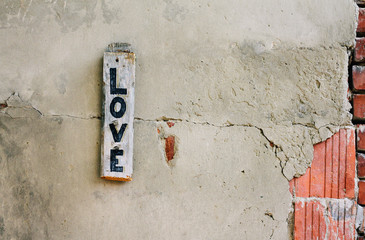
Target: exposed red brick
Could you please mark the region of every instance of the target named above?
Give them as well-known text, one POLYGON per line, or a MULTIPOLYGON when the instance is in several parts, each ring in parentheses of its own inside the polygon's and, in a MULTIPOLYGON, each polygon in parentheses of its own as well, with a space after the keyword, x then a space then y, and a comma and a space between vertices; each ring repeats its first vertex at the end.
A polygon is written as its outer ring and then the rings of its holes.
POLYGON ((358 185, 359 187, 358 199, 358 203, 362 205, 365 205, 365 182, 363 181, 359 181, 358 185))
POLYGON ((359 8, 358 24, 357 28, 357 32, 365 32, 365 9, 363 8, 359 8))
POLYGON ((331 196, 333 198, 339 198, 339 153, 339 136, 340 138, 339 132, 332 136, 333 142, 332 140, 333 145, 332 152, 332 180, 331 189, 332 187, 331 196))
POLYGON ((295 181, 290 181, 289 184, 289 190, 292 195, 293 197, 294 195, 294 191, 293 193, 294 189, 294 185, 295 181))
POLYGON ((361 61, 365 60, 365 38, 356 38, 356 43, 354 53, 354 61, 359 62, 363 62, 361 61))
POLYGON ((326 168, 325 175, 325 195, 324 197, 328 198, 332 197, 332 191, 333 171, 333 153, 332 155, 333 150, 332 145, 333 147, 333 138, 329 138, 325 143, 325 170, 326 168), (331 169, 331 171, 327 170, 330 169, 331 169))
POLYGON ((313 224, 313 217, 312 219, 313 211, 313 202, 306 202, 306 211, 305 220, 306 224, 305 231, 305 239, 313 239, 312 236, 312 231, 314 227, 313 224))
POLYGON ((294 179, 290 181, 295 181, 295 185, 294 183, 295 189, 295 196, 298 197, 309 197, 310 195, 310 184, 311 168, 309 168, 305 171, 307 172, 302 176, 298 178, 294 178, 294 179))
POLYGON ((311 167, 307 169, 306 173, 303 176, 290 180, 295 183, 290 183, 293 187, 296 197, 300 197, 304 198, 308 197, 331 198, 348 198, 353 199, 355 195, 356 156, 355 149, 355 129, 342 129, 324 142, 314 145, 314 155, 311 167))
POLYGON ((325 173, 326 175, 325 162, 326 144, 325 142, 321 142, 321 143, 315 145, 314 155, 311 167, 311 175, 310 196, 312 197, 324 197, 325 183, 325 173))
POLYGON ((325 238, 333 240, 338 239, 353 240, 355 236, 355 217, 356 205, 354 202, 342 200, 343 201, 333 200, 325 200, 325 206, 317 200, 303 202, 301 201, 295 202, 294 236, 294 240, 327 239, 325 238))
POLYGON ((340 134, 339 143, 339 184, 338 188, 339 194, 339 198, 344 198, 345 196, 345 185, 346 165, 346 142, 347 144, 346 137, 346 130, 344 129, 340 129, 339 134, 340 134))
POLYGON ((357 159, 358 177, 360 178, 364 178, 365 176, 365 154, 359 153, 357 155, 357 159))
POLYGON ((305 239, 305 235, 306 223, 305 219, 306 213, 305 202, 296 202, 295 204, 294 223, 294 239, 297 240, 301 240, 305 239))
POLYGON ((173 136, 167 136, 169 137, 165 138, 165 149, 167 160, 168 161, 172 160, 175 154, 175 137, 173 136))
POLYGON ((0 104, 0 109, 8 107, 9 106, 5 103, 1 103, 3 104, 0 104))
POLYGON ((345 177, 346 177, 345 181, 346 185, 346 192, 345 197, 347 198, 354 199, 355 197, 355 187, 356 167, 356 154, 355 133, 354 129, 346 129, 347 136, 346 137, 347 142, 346 145, 347 146, 346 153, 346 173, 345 177))
POLYGON ((365 90, 365 66, 361 66, 356 65, 352 66, 352 74, 353 86, 355 90, 365 90))
POLYGON ((365 125, 357 125, 357 150, 361 150, 364 151, 365 149, 365 125))
POLYGON ((169 127, 170 128, 174 126, 176 124, 172 122, 166 122, 169 127))
POLYGON ((361 94, 354 94, 353 99, 353 110, 354 118, 357 119, 364 119, 365 117, 365 95, 361 94))

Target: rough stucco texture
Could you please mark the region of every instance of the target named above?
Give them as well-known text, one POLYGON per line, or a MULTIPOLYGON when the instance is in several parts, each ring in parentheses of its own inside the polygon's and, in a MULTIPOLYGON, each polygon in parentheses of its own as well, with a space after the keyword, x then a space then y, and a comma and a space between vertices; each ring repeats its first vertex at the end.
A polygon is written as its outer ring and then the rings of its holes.
POLYGON ((351 125, 350 106, 347 100, 347 48, 353 46, 356 23, 356 8, 352 0, 296 1, 209 1, 48 1, 1 1, 0 6, 0 77, 2 85, 0 89, 0 239, 289 239, 292 206, 288 180, 305 172, 313 157, 313 145, 328 138, 341 127, 351 125), (128 183, 117 183, 99 179, 101 112, 102 56, 107 44, 118 41, 131 43, 137 56, 136 77, 134 181, 128 183), (174 159, 166 163, 164 138, 175 135, 174 159), (171 128, 166 124, 165 119, 176 123, 171 128))

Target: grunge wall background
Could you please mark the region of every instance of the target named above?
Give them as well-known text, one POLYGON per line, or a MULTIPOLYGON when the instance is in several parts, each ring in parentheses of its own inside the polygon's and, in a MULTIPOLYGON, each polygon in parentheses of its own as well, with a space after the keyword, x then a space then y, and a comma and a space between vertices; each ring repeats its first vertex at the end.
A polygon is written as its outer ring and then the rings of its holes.
POLYGON ((356 6, 352 0, 256 1, 95 1, 20 0, 0 2, 0 75, 1 79, 0 98, 0 237, 4 239, 284 239, 290 239, 293 206, 288 180, 305 173, 313 158, 313 144, 326 140, 341 128, 351 125, 350 105, 347 100, 348 50, 354 45, 357 13, 356 6), (136 71, 135 140, 133 181, 126 184, 99 179, 101 122, 102 56, 107 45, 113 42, 130 42, 137 57, 136 71), (175 136, 173 160, 167 161, 165 143, 169 136, 175 136))

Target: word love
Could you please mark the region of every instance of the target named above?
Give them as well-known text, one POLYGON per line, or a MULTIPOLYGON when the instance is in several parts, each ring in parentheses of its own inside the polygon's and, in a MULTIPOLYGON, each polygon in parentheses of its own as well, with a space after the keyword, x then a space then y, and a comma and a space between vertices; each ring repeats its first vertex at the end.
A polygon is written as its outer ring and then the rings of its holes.
POLYGON ((133 130, 134 108, 135 65, 135 54, 130 52, 130 46, 125 44, 116 43, 109 45, 107 52, 104 53, 104 65, 103 70, 104 94, 103 133, 101 165, 101 177, 109 180, 126 181, 132 181, 131 177, 133 170, 133 130))

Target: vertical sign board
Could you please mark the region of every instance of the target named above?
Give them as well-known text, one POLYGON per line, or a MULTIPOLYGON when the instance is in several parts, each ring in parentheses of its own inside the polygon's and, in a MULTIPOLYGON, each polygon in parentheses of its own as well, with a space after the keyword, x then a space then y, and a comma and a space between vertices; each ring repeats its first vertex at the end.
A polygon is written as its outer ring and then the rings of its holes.
POLYGON ((130 50, 130 44, 115 43, 108 46, 108 50, 104 53, 103 74, 104 89, 103 120, 101 155, 101 177, 109 180, 126 181, 132 181, 131 177, 133 170, 133 130, 134 108, 135 67, 135 55, 130 50))

